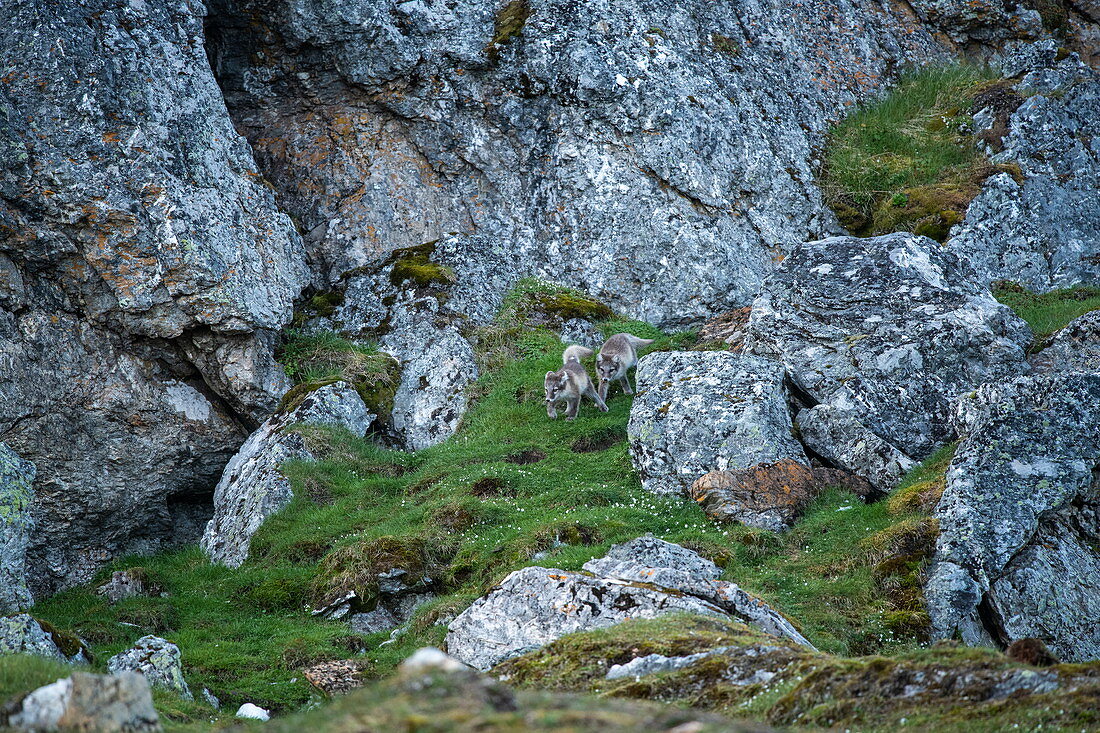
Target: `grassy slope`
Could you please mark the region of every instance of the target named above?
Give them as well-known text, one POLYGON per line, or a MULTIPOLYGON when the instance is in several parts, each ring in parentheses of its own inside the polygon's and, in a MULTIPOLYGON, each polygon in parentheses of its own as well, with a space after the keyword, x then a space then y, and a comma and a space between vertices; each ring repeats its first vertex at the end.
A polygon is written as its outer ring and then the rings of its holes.
POLYGON ((965 131, 973 97, 997 77, 987 68, 968 65, 923 68, 904 75, 888 95, 859 109, 834 127, 827 146, 821 184, 826 200, 846 227, 857 234, 878 234, 909 229, 943 242, 951 225, 959 222, 983 177, 995 171, 965 131))
MULTIPOLYGON (((792 531, 782 535, 713 523, 690 501, 644 493, 630 465, 624 431, 631 400, 616 392, 604 414, 585 404, 576 423, 547 420, 541 400, 542 373, 558 365, 561 346, 549 330, 529 329, 509 342, 501 367, 482 378, 475 391, 482 396, 451 440, 415 455, 389 451, 342 433, 307 431, 323 460, 286 466, 297 495, 289 508, 266 523, 253 542, 253 557, 237 571, 210 565, 197 548, 114 563, 113 569, 139 565, 169 594, 163 598, 135 598, 111 606, 87 587, 74 589, 39 603, 34 613, 89 640, 100 665, 146 632, 162 635, 180 644, 188 680, 196 691, 207 686, 232 709, 246 700, 284 712, 316 697, 300 670, 316 660, 347 658, 363 647, 376 675, 384 676, 417 646, 442 642, 445 620, 512 570, 533 563, 534 552, 549 553, 536 563, 574 570, 609 546, 647 532, 697 549, 725 567, 725 577, 764 597, 792 617, 821 650, 839 654, 889 653, 916 647, 921 636, 921 610, 912 595, 927 544, 925 511, 936 496, 950 451, 941 452, 913 473, 891 500, 867 506, 843 491, 827 490, 792 531), (383 647, 384 634, 363 638, 349 634, 345 624, 314 619, 306 609, 344 586, 370 590, 373 569, 396 560, 426 572, 438 582, 442 597, 419 612, 408 633, 383 647), (505 459, 530 448, 545 453, 544 460, 520 466, 505 459), (607 447, 577 454, 570 446, 583 439, 607 447)), ((690 335, 664 336, 645 323, 608 322, 607 333, 625 330, 660 339, 654 348, 685 347, 690 335)), ((213 712, 199 705, 173 711, 179 721, 209 716, 213 712)))

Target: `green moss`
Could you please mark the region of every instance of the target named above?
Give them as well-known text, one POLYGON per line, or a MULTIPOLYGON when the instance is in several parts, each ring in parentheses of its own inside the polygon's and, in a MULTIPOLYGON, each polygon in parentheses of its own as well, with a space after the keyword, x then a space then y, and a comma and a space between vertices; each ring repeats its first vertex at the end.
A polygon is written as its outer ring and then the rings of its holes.
POLYGON ((1100 287, 1086 286, 1055 290, 1040 294, 1032 292, 1019 284, 1003 281, 993 284, 992 293, 997 300, 1010 308, 1028 324, 1036 336, 1036 347, 1041 347, 1047 338, 1073 320, 1088 312, 1100 309, 1100 287))
POLYGON ((855 234, 868 235, 911 230, 944 242, 952 226, 962 220, 969 202, 977 193, 984 178, 1000 170, 985 159, 966 130, 974 100, 995 77, 989 69, 964 64, 938 68, 926 68, 903 75, 896 86, 886 96, 863 107, 839 123, 829 135, 821 184, 827 202, 843 225, 855 234))
POLYGON ((717 33, 712 33, 710 37, 715 49, 722 53, 732 56, 740 54, 741 50, 740 46, 734 42, 731 38, 717 33))
POLYGON ((49 634, 53 642, 66 657, 71 659, 76 655, 82 652, 91 657, 90 650, 83 644, 78 636, 72 633, 61 630, 48 621, 36 617, 35 620, 45 632, 49 634))
POLYGON ((492 62, 499 61, 502 47, 510 43, 512 39, 521 35, 523 28, 532 12, 528 0, 509 0, 495 15, 493 37, 484 49, 492 62))
POLYGON ((435 250, 435 242, 422 245, 395 250, 391 255, 392 268, 390 272, 390 280, 393 285, 398 286, 410 281, 421 288, 451 284, 457 279, 452 268, 433 262, 431 257, 435 250))
POLYGON ((282 342, 275 356, 283 365, 287 374, 296 384, 281 399, 278 412, 282 413, 295 409, 313 391, 340 380, 346 381, 355 388, 369 409, 380 417, 383 422, 388 422, 402 368, 397 360, 370 344, 352 341, 330 331, 302 331, 291 329, 284 333, 282 342))

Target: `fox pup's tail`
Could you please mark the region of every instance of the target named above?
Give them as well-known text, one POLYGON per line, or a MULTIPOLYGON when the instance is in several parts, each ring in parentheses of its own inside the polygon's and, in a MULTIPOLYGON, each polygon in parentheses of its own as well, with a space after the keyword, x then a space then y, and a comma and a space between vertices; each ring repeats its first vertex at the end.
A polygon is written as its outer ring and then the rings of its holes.
POLYGON ((624 333, 623 335, 628 343, 634 348, 636 349, 647 346, 653 343, 654 339, 645 339, 637 337, 631 334, 624 333))
POLYGON ((593 354, 594 352, 592 349, 578 345, 571 345, 564 350, 562 359, 564 364, 568 363, 571 360, 575 360, 579 362, 580 360, 593 354))

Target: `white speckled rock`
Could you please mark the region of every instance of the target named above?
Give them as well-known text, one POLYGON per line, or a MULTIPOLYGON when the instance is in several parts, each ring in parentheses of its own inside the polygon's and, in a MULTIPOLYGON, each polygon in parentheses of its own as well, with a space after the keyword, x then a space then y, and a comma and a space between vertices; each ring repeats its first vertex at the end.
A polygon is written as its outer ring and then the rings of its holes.
MULTIPOLYGON (((953 397, 984 382, 1029 372, 1023 351, 1033 337, 1025 322, 994 300, 969 263, 927 238, 905 232, 875 238, 839 237, 806 243, 794 249, 769 279, 754 304, 744 350, 784 362, 793 382, 809 399, 849 411, 854 419, 908 456, 919 460, 953 437, 950 416, 953 397)), ((852 448, 839 446, 836 453, 852 448)))
POLYGON ((19 610, 31 604, 32 600, 27 584, 26 569, 26 551, 34 525, 32 506, 34 497, 33 484, 36 473, 34 464, 21 458, 3 443, 0 443, 0 613, 19 610))
POLYGON ((187 699, 194 699, 184 677, 179 646, 151 634, 138 639, 131 648, 108 659, 108 669, 113 675, 128 671, 138 672, 143 675, 151 686, 160 686, 175 692, 187 699))
POLYGON ((699 476, 714 470, 736 469, 788 459, 809 465, 803 449, 793 437, 782 363, 725 352, 653 352, 640 360, 636 376, 637 388, 627 428, 632 461, 645 489, 657 493, 684 493, 699 476))
POLYGON ((7 723, 13 730, 40 733, 48 731, 95 731, 99 733, 150 733, 161 730, 158 714, 154 706, 148 682, 142 675, 133 672, 105 675, 78 672, 69 677, 34 690, 19 702, 17 709, 10 713, 7 723))
POLYGON ((891 491, 907 471, 916 463, 896 447, 874 433, 861 423, 852 412, 829 404, 824 404, 799 411, 796 418, 802 443, 810 450, 818 454, 833 465, 865 478, 882 491, 891 491))
POLYGON ((1079 661, 1100 658, 1100 497, 1100 374, 1072 373, 1024 377, 985 386, 959 399, 959 424, 965 434, 947 474, 946 488, 936 511, 940 535, 925 590, 933 627, 940 636, 950 638, 958 634, 969 644, 1006 643, 1025 637, 1040 637, 1062 660, 1079 661))
POLYGON ((511 573, 496 589, 474 603, 450 624, 446 642, 448 653, 465 663, 482 670, 555 640, 568 633, 606 627, 630 618, 652 618, 669 613, 682 612, 732 616, 771 633, 781 635, 812 648, 790 623, 761 600, 742 591, 736 585, 716 580, 716 567, 698 555, 676 545, 647 536, 612 548, 604 559, 586 564, 586 574, 531 566, 511 573), (670 564, 666 568, 652 563, 670 564))
POLYGON ((354 388, 344 382, 334 382, 310 392, 289 412, 277 413, 254 432, 227 465, 215 491, 215 512, 206 529, 200 544, 213 561, 237 568, 247 557, 251 538, 267 518, 287 505, 293 496, 289 480, 281 473, 280 466, 288 460, 312 458, 301 435, 286 429, 295 424, 313 424, 345 427, 356 435, 365 435, 375 417, 367 408, 354 388))
POLYGON ((1100 186, 1100 72, 1081 63, 1074 55, 1059 61, 1049 58, 1046 64, 1032 64, 1016 88, 1021 102, 1007 120, 1008 131, 991 152, 994 163, 1011 163, 1020 166, 1020 182, 1006 172, 990 177, 969 207, 964 221, 953 229, 947 248, 970 260, 985 280, 1004 279, 1019 282, 1036 291, 1100 282, 1100 207, 1095 198, 1100 186))
POLYGON ((82 643, 74 637, 69 636, 73 649, 62 649, 66 644, 64 639, 57 637, 30 615, 23 613, 0 618, 0 657, 6 654, 28 654, 49 657, 72 663, 90 663, 90 656, 82 643))

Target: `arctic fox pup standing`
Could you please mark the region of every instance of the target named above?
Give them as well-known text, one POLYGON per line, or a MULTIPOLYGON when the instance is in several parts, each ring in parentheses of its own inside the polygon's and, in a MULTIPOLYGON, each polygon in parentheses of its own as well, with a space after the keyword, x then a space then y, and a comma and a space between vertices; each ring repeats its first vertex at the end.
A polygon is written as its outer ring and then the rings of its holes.
POLYGON ((596 368, 599 381, 598 394, 602 400, 606 400, 610 384, 614 380, 618 380, 628 396, 633 394, 627 375, 628 370, 636 365, 638 360, 637 349, 650 345, 654 339, 643 339, 624 332, 612 336, 603 344, 596 360, 596 368))
POLYGON ((557 417, 556 405, 561 401, 567 402, 566 421, 574 420, 578 412, 582 396, 587 396, 594 400, 598 409, 605 412, 608 410, 602 398, 596 391, 590 378, 580 360, 592 354, 593 350, 582 346, 572 345, 565 349, 563 356, 563 368, 555 372, 547 372, 544 381, 547 414, 552 419, 557 417))

